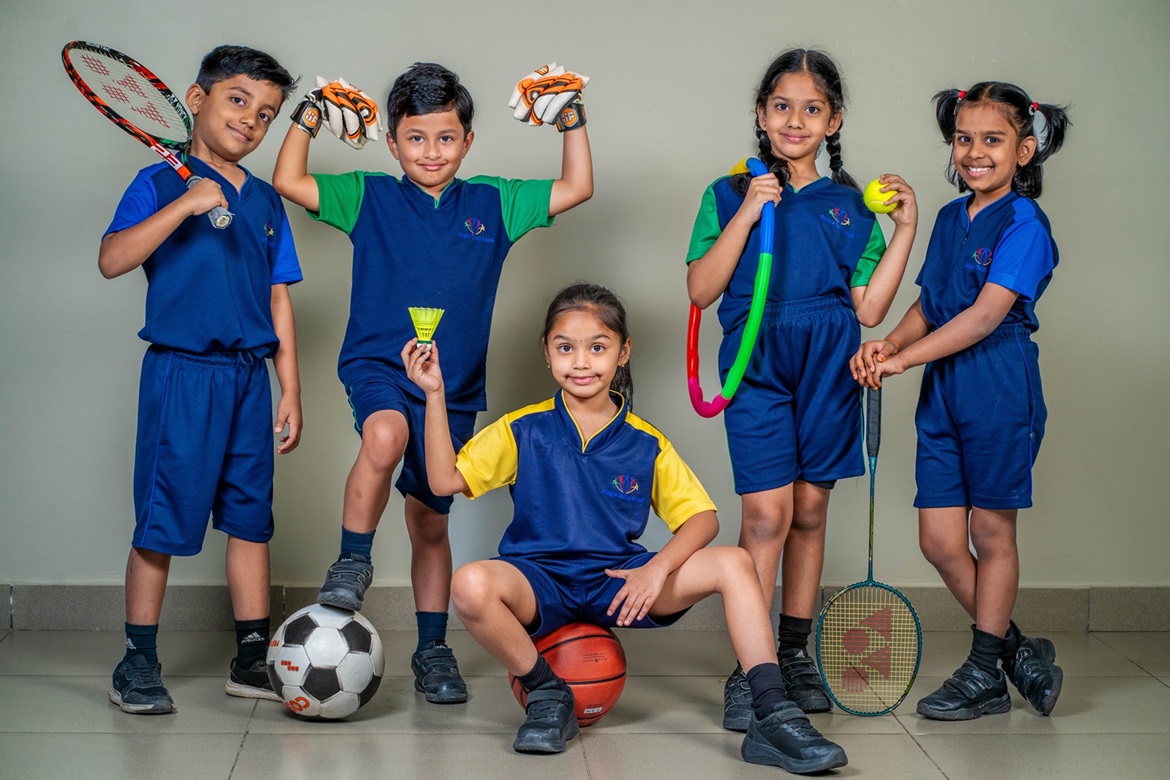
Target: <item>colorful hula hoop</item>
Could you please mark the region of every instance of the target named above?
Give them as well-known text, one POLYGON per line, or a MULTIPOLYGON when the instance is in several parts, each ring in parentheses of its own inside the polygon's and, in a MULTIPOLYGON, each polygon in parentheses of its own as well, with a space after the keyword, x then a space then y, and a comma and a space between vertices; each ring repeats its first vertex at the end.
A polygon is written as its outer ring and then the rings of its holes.
MULTIPOLYGON (((766 203, 762 210, 760 220, 760 233, 761 249, 749 312, 735 361, 719 394, 710 401, 705 401, 698 377, 699 369, 698 343, 701 318, 701 310, 691 303, 689 316, 686 354, 688 390, 693 407, 700 416, 707 418, 716 416, 726 408, 738 388, 755 347, 771 278, 775 209, 774 204, 766 203)), ((761 161, 755 158, 749 158, 745 161, 752 176, 765 175, 768 171, 761 161)))

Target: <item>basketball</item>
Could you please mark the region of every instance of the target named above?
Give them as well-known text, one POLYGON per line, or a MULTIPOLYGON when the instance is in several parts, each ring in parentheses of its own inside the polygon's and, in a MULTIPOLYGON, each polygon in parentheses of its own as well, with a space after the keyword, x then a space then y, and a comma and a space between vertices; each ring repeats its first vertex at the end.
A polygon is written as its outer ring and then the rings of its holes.
MULTIPOLYGON (((604 716, 617 702, 624 687, 626 671, 626 661, 624 651, 617 637, 609 628, 583 623, 572 623, 536 640, 534 645, 555 673, 566 681, 574 693, 576 717, 580 726, 592 725, 604 716)), ((526 705, 526 693, 517 678, 509 673, 509 680, 513 693, 522 707, 526 705)))

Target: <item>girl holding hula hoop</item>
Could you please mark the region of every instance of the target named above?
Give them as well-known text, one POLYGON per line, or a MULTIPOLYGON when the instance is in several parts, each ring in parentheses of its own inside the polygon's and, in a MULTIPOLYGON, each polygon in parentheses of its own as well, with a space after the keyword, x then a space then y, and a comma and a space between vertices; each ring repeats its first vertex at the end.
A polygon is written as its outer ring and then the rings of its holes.
MULTIPOLYGON (((718 179, 704 193, 688 252, 688 293, 694 308, 704 309, 722 296, 718 312, 724 335, 719 360, 724 416, 736 490, 742 497, 741 545, 751 554, 767 603, 771 603, 782 553, 784 560, 778 650, 789 698, 807 712, 827 711, 831 706, 807 647, 821 575, 829 494, 837 479, 863 475, 861 400, 848 363, 860 344, 860 324, 874 328, 886 316, 904 272, 918 222, 914 192, 899 175, 883 175, 895 230, 888 247, 874 216, 865 208, 858 186, 842 166, 840 135, 844 110, 842 82, 836 64, 823 51, 796 49, 784 52, 770 64, 757 90, 755 127, 765 175, 736 174, 718 179), (735 399, 732 365, 749 335, 753 297, 760 312, 754 352, 748 352, 735 399), (775 206, 774 241, 763 246, 761 214, 767 204, 775 206), (823 142, 829 156, 831 179, 819 175, 815 162, 823 142), (756 285, 757 271, 773 254, 775 258, 767 284, 756 285)), ((742 730, 750 718, 750 694, 738 666, 726 685, 724 728, 742 730)), ((700 413, 718 413, 699 403, 700 413)))

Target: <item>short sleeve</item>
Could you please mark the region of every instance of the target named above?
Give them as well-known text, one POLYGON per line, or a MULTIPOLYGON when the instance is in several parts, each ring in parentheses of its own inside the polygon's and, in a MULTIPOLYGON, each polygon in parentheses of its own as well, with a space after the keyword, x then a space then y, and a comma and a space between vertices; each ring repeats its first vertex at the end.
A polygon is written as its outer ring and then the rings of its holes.
POLYGON ((555 218, 549 215, 549 209, 553 180, 536 180, 506 179, 498 177, 477 176, 469 179, 467 183, 493 186, 499 189, 504 226, 510 241, 514 243, 532 229, 552 226, 555 218))
POLYGON ((655 471, 651 501, 655 512, 667 525, 673 534, 688 519, 702 512, 715 511, 716 507, 698 479, 668 440, 660 436, 661 448, 655 462, 655 471))
POLYGON ((1024 302, 1033 300, 1041 282, 1053 271, 1055 264, 1051 236, 1038 219, 1024 219, 1013 223, 1004 233, 995 247, 990 270, 986 280, 1016 292, 1024 302))
POLYGON ((355 171, 343 174, 312 174, 318 188, 319 212, 308 211, 310 217, 339 229, 347 234, 351 233, 356 223, 364 195, 365 178, 370 175, 384 175, 355 171))
POLYGON ((135 226, 151 216, 158 211, 157 195, 153 182, 153 174, 158 166, 152 166, 140 171, 125 191, 117 207, 111 223, 102 237, 135 226))
POLYGON ((463 492, 470 498, 475 499, 495 489, 515 482, 518 464, 518 449, 511 427, 509 418, 505 416, 486 427, 465 444, 456 456, 456 467, 469 487, 463 492))
POLYGON ((880 226, 875 219, 870 237, 855 270, 850 282, 850 287, 859 287, 868 285, 874 271, 884 255, 887 246, 880 226))
POLYGON ((704 256, 718 239, 722 232, 719 221, 715 193, 712 185, 705 190, 702 197, 699 210, 694 224, 686 258, 688 264, 704 256))
POLYGON ((303 277, 295 247, 295 245, 286 211, 278 201, 280 223, 276 230, 271 250, 272 256, 270 265, 272 269, 271 284, 291 284, 301 281, 303 277))

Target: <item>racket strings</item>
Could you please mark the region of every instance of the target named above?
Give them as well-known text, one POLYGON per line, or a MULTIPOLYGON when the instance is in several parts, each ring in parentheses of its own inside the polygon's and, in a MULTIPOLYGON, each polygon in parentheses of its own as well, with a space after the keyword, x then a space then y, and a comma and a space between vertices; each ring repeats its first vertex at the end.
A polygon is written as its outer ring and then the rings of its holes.
POLYGON ((189 132, 189 118, 175 103, 176 99, 162 83, 148 77, 129 64, 99 51, 85 49, 74 51, 71 62, 77 75, 97 98, 110 110, 167 146, 178 149, 186 145, 189 132))
POLYGON ((888 712, 903 699, 915 677, 919 661, 920 629, 912 608, 900 593, 879 585, 863 584, 851 587, 838 594, 826 609, 821 619, 819 647, 822 672, 834 697, 843 709, 860 714, 888 712))

